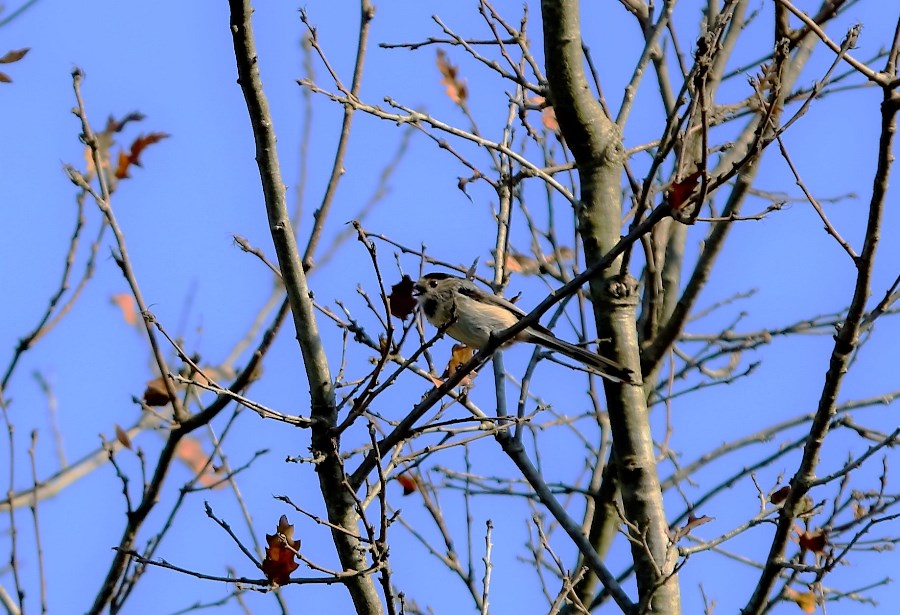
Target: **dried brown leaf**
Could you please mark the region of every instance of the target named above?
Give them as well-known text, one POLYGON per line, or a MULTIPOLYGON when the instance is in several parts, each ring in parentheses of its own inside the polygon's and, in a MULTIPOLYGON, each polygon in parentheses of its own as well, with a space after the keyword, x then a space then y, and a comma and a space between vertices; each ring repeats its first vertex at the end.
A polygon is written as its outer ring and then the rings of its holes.
POLYGON ((171 402, 163 377, 158 377, 147 382, 143 396, 143 400, 146 405, 153 407, 164 406, 171 402))
POLYGON ((16 62, 20 60, 29 52, 30 48, 24 48, 16 50, 12 50, 3 55, 0 59, 0 64, 7 64, 16 62))
MULTIPOLYGON (((452 347, 451 357, 446 368, 447 378, 451 377, 474 356, 474 349, 462 344, 457 344, 452 347)), ((468 374, 460 381, 459 386, 470 388, 474 385, 474 378, 478 375, 474 370, 468 374)))
POLYGON ((713 518, 705 515, 698 517, 691 512, 688 519, 684 525, 676 530, 673 537, 673 542, 677 542, 698 527, 707 523, 713 520, 713 518))
POLYGON ((136 122, 144 120, 146 116, 139 112, 135 111, 127 114, 121 119, 117 119, 113 116, 109 116, 104 132, 110 134, 117 132, 121 132, 129 122, 136 122))
POLYGON ((404 473, 397 476, 397 481, 403 489, 403 495, 406 496, 410 495, 418 490, 418 480, 415 475, 408 473, 404 473))
POLYGON ((815 594, 811 592, 799 592, 791 588, 787 588, 785 591, 785 598, 796 603, 804 613, 812 614, 816 612, 817 600, 815 594))
POLYGON ((770 495, 769 499, 770 503, 777 506, 783 503, 787 498, 791 490, 790 486, 783 486, 770 495))
POLYGON ((437 52, 437 65, 442 77, 441 84, 445 85, 447 95, 455 104, 463 104, 467 101, 468 94, 466 82, 458 77, 458 68, 450 63, 444 51, 440 49, 437 52))
POLYGON ((798 532, 798 542, 801 547, 817 554, 823 553, 827 544, 827 532, 824 530, 810 532, 806 531, 798 532))
POLYGON ((116 438, 124 447, 130 450, 133 450, 132 443, 126 431, 122 427, 115 423, 114 427, 116 438))
POLYGON ((293 540, 294 525, 289 524, 286 516, 282 515, 279 520, 275 535, 266 534, 266 541, 268 545, 265 550, 267 555, 262 563, 262 569, 267 579, 278 585, 288 584, 290 575, 300 566, 295 560, 296 552, 300 546, 300 541, 293 540))

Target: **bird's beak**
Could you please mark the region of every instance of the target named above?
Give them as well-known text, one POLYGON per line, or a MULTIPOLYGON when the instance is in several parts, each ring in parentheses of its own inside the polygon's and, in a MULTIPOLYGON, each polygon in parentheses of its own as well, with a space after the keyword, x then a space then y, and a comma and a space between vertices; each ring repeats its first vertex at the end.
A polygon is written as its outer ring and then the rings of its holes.
POLYGON ((417 284, 414 285, 413 290, 412 292, 413 296, 419 296, 425 292, 425 288, 421 285, 417 283, 417 284))

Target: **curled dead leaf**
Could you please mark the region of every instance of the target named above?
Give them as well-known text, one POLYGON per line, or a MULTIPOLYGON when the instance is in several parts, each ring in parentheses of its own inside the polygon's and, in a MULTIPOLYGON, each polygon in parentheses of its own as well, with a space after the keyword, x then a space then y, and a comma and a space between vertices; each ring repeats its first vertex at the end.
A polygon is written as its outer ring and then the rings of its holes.
POLYGON ((138 322, 138 316, 135 302, 133 296, 128 293, 120 293, 110 296, 110 302, 119 308, 126 323, 132 326, 136 326, 138 322))
POLYGON ((391 287, 391 292, 388 298, 390 313, 394 316, 403 320, 412 314, 416 306, 416 301, 413 295, 414 284, 412 280, 408 275, 404 275, 401 281, 391 287))
POLYGON ((666 193, 665 197, 667 204, 671 207, 674 217, 684 224, 693 224, 699 214, 701 203, 691 203, 690 207, 685 207, 690 202, 690 198, 697 188, 703 171, 697 170, 681 180, 672 183, 666 193))
MULTIPOLYGON (((1 57, 0 58, 0 64, 8 64, 16 62, 22 59, 28 52, 30 48, 22 48, 24 49, 13 50, 8 52, 1 57)), ((12 83, 12 78, 4 72, 0 72, 0 83, 12 83)))
POLYGON ((161 132, 155 132, 145 135, 139 135, 132 143, 129 152, 121 151, 119 153, 115 175, 116 179, 122 179, 130 177, 128 172, 131 165, 141 167, 140 157, 143 152, 148 146, 156 143, 170 136, 169 134, 161 132))
POLYGON ((827 545, 827 532, 821 529, 816 531, 798 531, 798 542, 801 547, 817 554, 823 553, 827 545))
POLYGON ((458 68, 449 62, 444 51, 440 49, 437 52, 437 65, 442 77, 440 82, 445 86, 448 97, 456 104, 463 104, 467 101, 468 94, 466 82, 458 77, 458 68))
MULTIPOLYGON (((447 377, 451 377, 474 356, 474 349, 462 344, 457 344, 452 347, 451 357, 446 369, 447 377)), ((474 384, 474 378, 478 375, 473 370, 461 380, 459 385, 464 387, 471 388, 474 384)))
POLYGON ((130 450, 133 450, 132 443, 128 434, 122 427, 115 423, 114 427, 116 438, 124 447, 130 450))
POLYGON ((817 605, 817 600, 815 594, 811 592, 799 592, 791 588, 786 588, 785 593, 785 599, 796 603, 804 613, 810 614, 815 613, 817 605))
POLYGON ((416 476, 410 473, 404 473, 397 476, 397 481, 403 489, 403 495, 407 496, 417 491, 418 489, 418 480, 416 476))
POLYGON ((158 377, 147 382, 143 397, 144 403, 149 406, 154 407, 164 406, 171 402, 163 377, 158 377))
POLYGON ((104 133, 111 134, 116 132, 120 132, 126 127, 128 123, 141 121, 145 119, 145 115, 136 111, 128 113, 120 119, 116 119, 114 116, 108 116, 107 123, 104 129, 104 133))
POLYGON ((769 498, 770 503, 777 506, 783 503, 787 498, 790 492, 790 486, 783 486, 771 494, 769 498))
POLYGON ((673 542, 677 542, 682 538, 692 532, 696 528, 713 520, 713 518, 705 515, 697 517, 691 512, 688 519, 683 526, 679 528, 673 533, 672 540, 673 542))

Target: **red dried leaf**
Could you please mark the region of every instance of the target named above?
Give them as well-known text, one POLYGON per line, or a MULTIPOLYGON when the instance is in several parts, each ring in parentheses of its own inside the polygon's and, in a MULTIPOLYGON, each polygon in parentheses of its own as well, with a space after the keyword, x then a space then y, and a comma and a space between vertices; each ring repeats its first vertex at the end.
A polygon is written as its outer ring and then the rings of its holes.
POLYGON ((397 476, 397 480, 403 489, 403 495, 407 496, 417 491, 418 489, 418 479, 412 474, 405 473, 397 476))
POLYGON ((823 553, 825 548, 827 545, 827 532, 822 530, 811 532, 799 532, 798 541, 801 547, 817 554, 823 553))
POLYGON ((694 191, 698 185, 702 172, 698 170, 684 178, 683 180, 672 183, 666 195, 668 204, 675 210, 680 210, 694 191))
POLYGON ((24 49, 13 50, 8 52, 1 57, 0 58, 0 64, 7 64, 16 62, 20 60, 29 52, 30 48, 22 48, 24 49))
POLYGON ((139 158, 144 149, 150 145, 158 142, 170 136, 168 133, 156 132, 145 135, 141 135, 132 143, 130 156, 132 164, 140 166, 139 158))
POLYGON ((683 527, 686 531, 690 531, 713 520, 713 518, 708 516, 704 515, 698 517, 691 513, 688 520, 683 527))
POLYGON ((12 80, 6 73, 0 72, 0 83, 10 83, 13 81, 12 80))
POLYGON ((705 515, 698 517, 691 512, 688 519, 683 526, 675 531, 673 538, 673 542, 677 542, 696 528, 713 520, 713 518, 705 515))
POLYGON ((294 526, 289 524, 286 516, 282 515, 279 520, 276 533, 272 535, 266 535, 267 546, 265 559, 262 563, 262 569, 267 579, 276 585, 284 585, 288 583, 290 574, 298 568, 299 564, 294 560, 296 553, 300 546, 300 540, 294 541, 293 536, 294 526))
POLYGON ((770 503, 777 506, 783 503, 787 498, 790 492, 790 486, 783 486, 774 492, 769 498, 770 503))
POLYGON ((130 165, 130 156, 123 150, 119 150, 116 168, 115 177, 119 179, 129 178, 128 168, 130 165))
POLYGON ((414 284, 412 280, 408 275, 404 275, 401 281, 391 287, 391 293, 388 298, 390 313, 394 316, 403 320, 408 316, 412 314, 416 306, 416 301, 412 293, 413 292, 414 284))
POLYGON ((131 165, 137 166, 141 167, 140 157, 143 152, 148 146, 158 142, 170 136, 168 133, 156 132, 138 136, 132 143, 130 150, 127 154, 123 151, 119 153, 115 177, 121 179, 129 177, 128 170, 131 165))

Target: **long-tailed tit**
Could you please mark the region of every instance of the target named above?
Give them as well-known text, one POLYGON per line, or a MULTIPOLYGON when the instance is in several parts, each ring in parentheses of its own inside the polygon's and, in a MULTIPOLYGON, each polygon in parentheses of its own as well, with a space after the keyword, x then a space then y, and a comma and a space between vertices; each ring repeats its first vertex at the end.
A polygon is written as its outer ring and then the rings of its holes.
MULTIPOLYGON (((447 334, 470 347, 482 349, 488 344, 491 334, 499 332, 513 325, 527 314, 511 302, 481 289, 469 280, 443 273, 428 273, 418 280, 414 287, 414 294, 428 322, 438 328, 444 328, 447 334)), ((564 355, 590 367, 602 376, 616 382, 631 382, 632 371, 609 359, 558 339, 549 330, 536 323, 524 329, 515 336, 513 341, 523 341, 539 345, 564 355)))

